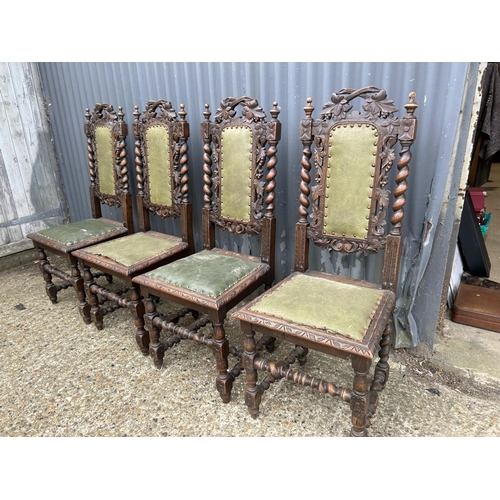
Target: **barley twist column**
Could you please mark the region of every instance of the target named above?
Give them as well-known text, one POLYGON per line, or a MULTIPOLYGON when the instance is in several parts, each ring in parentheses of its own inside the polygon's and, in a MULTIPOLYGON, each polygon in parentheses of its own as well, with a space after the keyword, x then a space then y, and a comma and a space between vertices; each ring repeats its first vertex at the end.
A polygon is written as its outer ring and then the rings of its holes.
POLYGON ((124 115, 122 106, 119 106, 119 110, 117 114, 118 118, 118 122, 120 126, 120 134, 118 138, 118 148, 117 152, 118 160, 119 173, 121 181, 121 189, 123 194, 129 194, 128 162, 127 158, 126 141, 126 126, 123 120, 124 115))
POLYGON ((306 223, 308 214, 310 188, 309 187, 311 178, 309 173, 311 169, 311 164, 310 160, 311 156, 312 132, 312 124, 313 120, 311 115, 314 109, 312 105, 312 98, 307 98, 307 106, 303 108, 306 114, 306 118, 301 121, 301 137, 303 146, 303 150, 301 160, 301 166, 302 166, 300 174, 301 180, 299 186, 300 191, 299 200, 299 216, 300 214, 299 223, 306 223))
MULTIPOLYGON (((182 200, 183 202, 187 203, 189 202, 189 198, 188 194, 189 190, 189 171, 188 162, 189 158, 187 152, 188 151, 187 138, 183 136, 181 140, 180 151, 180 157, 179 161, 180 167, 180 172, 179 170, 181 188, 182 200)), ((186 123, 185 118, 187 114, 184 104, 180 104, 181 111, 179 112, 181 124, 185 125, 186 123)))
POLYGON ((211 157, 212 151, 210 144, 211 141, 209 131, 210 119, 211 113, 209 109, 209 105, 205 104, 204 116, 206 121, 202 124, 203 152, 203 167, 204 175, 203 177, 204 185, 203 189, 204 193, 204 208, 211 209, 212 185, 212 161, 211 157))
POLYGON ((417 122, 414 112, 418 105, 413 101, 416 95, 413 91, 409 96, 411 101, 405 105, 408 114, 401 120, 399 139, 401 144, 400 159, 397 166, 398 172, 396 179, 397 186, 394 192, 395 200, 393 204, 393 216, 391 220, 393 227, 390 234, 397 236, 401 234, 402 220, 404 217, 404 206, 406 203, 406 198, 405 194, 408 188, 407 179, 410 173, 409 166, 411 158, 410 148, 414 140, 417 122))
POLYGON ((137 105, 135 105, 133 114, 134 116, 133 130, 134 140, 135 138, 134 146, 135 164, 136 178, 138 190, 138 195, 143 197, 144 193, 144 174, 143 167, 144 169, 142 150, 141 152, 140 129, 140 123, 139 121, 140 113, 137 105))
POLYGON ((87 139, 87 151, 89 172, 90 182, 91 187, 94 188, 95 186, 96 175, 95 170, 95 162, 94 151, 92 143, 92 139, 90 130, 91 124, 90 119, 91 117, 89 108, 86 108, 85 119, 85 124, 84 128, 87 139))
POLYGON ((268 160, 267 165, 268 172, 266 176, 266 196, 265 200, 266 206, 266 217, 273 217, 276 183, 275 179, 277 172, 276 168, 277 160, 277 144, 279 140, 280 126, 279 128, 278 116, 280 112, 277 102, 273 102, 273 109, 270 111, 272 119, 269 125, 272 131, 272 136, 269 140, 269 147, 267 153, 268 160))

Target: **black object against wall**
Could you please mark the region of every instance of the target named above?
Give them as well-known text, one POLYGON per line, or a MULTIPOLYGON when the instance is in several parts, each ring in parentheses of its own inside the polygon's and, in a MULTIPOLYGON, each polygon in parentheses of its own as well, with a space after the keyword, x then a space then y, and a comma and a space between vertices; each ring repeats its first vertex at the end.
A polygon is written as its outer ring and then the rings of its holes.
POLYGON ((466 191, 462 216, 459 230, 458 241, 465 268, 471 275, 479 277, 489 277, 490 273, 491 264, 480 227, 475 213, 474 208, 470 194, 466 191))

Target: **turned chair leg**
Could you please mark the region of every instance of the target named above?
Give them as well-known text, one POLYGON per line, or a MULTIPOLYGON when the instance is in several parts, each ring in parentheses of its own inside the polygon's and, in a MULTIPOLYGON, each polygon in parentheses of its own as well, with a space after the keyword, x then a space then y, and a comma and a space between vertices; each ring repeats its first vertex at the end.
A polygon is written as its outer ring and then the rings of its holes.
POLYGON ((389 358, 391 341, 391 337, 393 330, 392 320, 390 320, 386 327, 380 342, 379 360, 375 368, 374 378, 372 384, 371 389, 379 392, 383 390, 389 377, 389 366, 388 362, 389 358))
POLYGON ((46 293, 53 304, 57 303, 57 287, 52 281, 52 275, 43 267, 50 264, 43 248, 39 247, 38 248, 39 265, 45 284, 46 293))
POLYGON ((244 350, 242 356, 242 362, 246 378, 245 403, 247 405, 250 415, 256 419, 259 413, 259 408, 263 390, 260 386, 257 385, 258 377, 258 373, 254 366, 254 359, 258 356, 257 349, 257 344, 255 340, 255 332, 249 327, 245 325, 244 330, 245 334, 244 343, 244 350))
POLYGON ((144 319, 146 328, 149 333, 149 353, 153 360, 155 366, 159 369, 162 367, 165 350, 164 346, 160 342, 160 329, 154 325, 154 319, 159 316, 156 310, 156 304, 153 296, 150 295, 145 298, 145 310, 144 319))
POLYGON ((352 366, 355 373, 350 406, 352 413, 352 422, 351 435, 356 437, 367 436, 368 416, 370 398, 370 394, 368 390, 368 373, 371 363, 370 359, 354 356, 352 359, 352 366))
POLYGON ((274 337, 269 337, 269 341, 268 339, 265 344, 265 348, 269 353, 273 353, 275 349, 276 338, 274 337))
POLYGON ((78 301, 79 301, 79 310, 81 315, 83 319, 86 324, 91 324, 90 306, 87 301, 83 277, 81 275, 77 262, 72 262, 71 267, 71 274, 78 301))
POLYGON ((228 370, 229 343, 225 336, 225 331, 223 325, 224 319, 219 323, 213 323, 214 329, 214 345, 213 349, 217 364, 218 373, 216 381, 216 387, 224 403, 228 403, 231 397, 231 393, 234 377, 228 370))
POLYGON ((94 277, 89 267, 85 265, 84 270, 84 284, 85 290, 90 307, 90 314, 91 318, 95 325, 98 330, 103 330, 103 319, 104 315, 99 305, 98 298, 96 294, 92 292, 91 288, 95 283, 94 277))
POLYGON ((144 318, 145 308, 138 289, 135 285, 130 288, 131 294, 131 299, 129 306, 133 316, 136 329, 136 341, 142 353, 147 356, 149 353, 149 348, 150 340, 149 333, 144 328, 144 318))

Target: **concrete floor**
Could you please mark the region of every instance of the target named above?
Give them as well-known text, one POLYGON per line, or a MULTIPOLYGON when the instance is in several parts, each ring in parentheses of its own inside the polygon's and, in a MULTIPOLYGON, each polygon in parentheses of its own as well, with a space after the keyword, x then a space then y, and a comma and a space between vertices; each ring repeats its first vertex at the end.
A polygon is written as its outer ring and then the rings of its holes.
MULTIPOLYGON (((32 263, 0 272, 2 288, 0 324, 0 436, 153 436, 212 436, 339 437, 348 435, 350 428, 350 413, 348 405, 338 400, 289 383, 284 380, 275 383, 263 398, 260 417, 254 421, 249 415, 243 401, 244 377, 239 377, 235 383, 232 402, 223 405, 215 388, 216 363, 209 349, 190 342, 181 343, 168 351, 162 369, 156 369, 149 358, 143 356, 136 347, 133 322, 129 310, 119 310, 105 317, 105 327, 101 332, 82 322, 72 288, 60 293, 60 303, 52 305, 45 294, 43 281, 36 265, 32 263)), ((369 432, 373 436, 500 436, 500 400, 497 368, 492 361, 489 374, 481 368, 462 365, 464 358, 471 362, 471 354, 452 361, 451 354, 462 330, 453 328, 441 343, 436 355, 428 361, 412 357, 404 350, 393 351, 390 379, 369 432), (457 374, 443 364, 450 361, 465 371, 457 374)), ((323 354, 309 354, 308 368, 311 372, 348 387, 352 384, 351 365, 340 360, 334 362, 323 354)), ((242 345, 242 334, 237 321, 230 319, 227 325, 227 335, 235 345, 242 345)), ((480 344, 474 341, 467 349, 474 351, 480 344)))

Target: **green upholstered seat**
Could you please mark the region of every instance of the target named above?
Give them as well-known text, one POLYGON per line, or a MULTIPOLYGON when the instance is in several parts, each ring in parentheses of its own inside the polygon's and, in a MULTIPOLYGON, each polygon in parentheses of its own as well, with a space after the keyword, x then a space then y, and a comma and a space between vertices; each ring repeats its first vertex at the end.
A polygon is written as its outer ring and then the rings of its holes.
POLYGON ((73 245, 80 242, 115 231, 122 229, 124 233, 128 232, 126 228, 115 224, 97 219, 88 219, 65 225, 58 226, 42 230, 37 233, 56 242, 66 245, 73 245))
POLYGON ((125 266, 131 266, 149 258, 153 257, 182 243, 179 238, 165 238, 149 233, 140 232, 86 248, 84 251, 97 255, 109 258, 125 266))
POLYGON ((251 273, 263 265, 263 264, 245 259, 218 253, 214 251, 204 250, 195 254, 158 268, 145 275, 210 297, 216 298, 251 273))
POLYGON ((295 324, 338 333, 355 340, 361 341, 367 329, 383 295, 386 291, 378 289, 368 288, 299 273, 297 273, 276 288, 271 290, 256 300, 248 310, 255 313, 276 317, 295 324))

